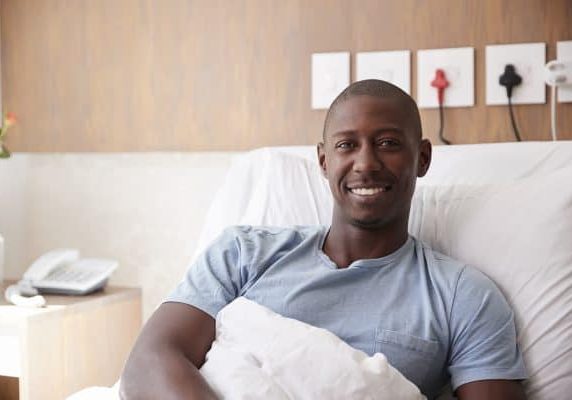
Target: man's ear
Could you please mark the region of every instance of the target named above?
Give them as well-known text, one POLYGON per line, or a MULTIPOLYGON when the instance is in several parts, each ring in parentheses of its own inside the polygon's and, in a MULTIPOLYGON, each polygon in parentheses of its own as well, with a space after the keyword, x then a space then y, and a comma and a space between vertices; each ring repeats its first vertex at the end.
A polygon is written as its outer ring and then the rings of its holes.
POLYGON ((422 139, 419 146, 419 153, 418 166, 417 177, 421 177, 425 176, 429 168, 431 162, 432 154, 432 147, 430 141, 427 139, 422 139))
POLYGON ((323 176, 327 178, 327 173, 326 160, 324 148, 324 144, 325 143, 321 142, 317 144, 317 152, 319 164, 322 172, 323 176))

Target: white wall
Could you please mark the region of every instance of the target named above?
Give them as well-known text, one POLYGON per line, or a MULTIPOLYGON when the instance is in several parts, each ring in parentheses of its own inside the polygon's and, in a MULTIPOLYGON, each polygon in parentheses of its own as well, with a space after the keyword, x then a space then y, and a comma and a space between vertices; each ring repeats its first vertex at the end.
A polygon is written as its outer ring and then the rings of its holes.
MULTIPOLYGON (((5 237, 5 277, 15 279, 19 278, 32 261, 44 252, 57 247, 77 247, 88 257, 110 257, 119 260, 120 266, 111 279, 111 284, 143 287, 144 315, 148 316, 181 278, 194 251, 210 204, 223 181, 235 153, 121 153, 47 154, 19 153, 7 160, 0 160, 0 233, 5 237)), ((430 172, 418 184, 447 184, 462 182, 468 184, 499 183, 570 165, 572 142, 525 142, 518 144, 519 151, 514 151, 515 143, 461 146, 436 146, 430 172), (484 163, 485 156, 499 158, 511 168, 499 168, 497 164, 484 163)), ((288 149, 313 159, 315 148, 288 149)))
POLYGON ((155 307, 182 277, 203 225, 207 209, 223 179, 232 159, 232 153, 137 153, 103 154, 99 153, 47 154, 20 153, 7 160, 0 160, 0 232, 5 238, 5 256, 4 277, 10 279, 18 279, 32 261, 44 252, 57 247, 76 247, 87 257, 110 257, 120 261, 120 267, 113 275, 111 283, 117 285, 142 286, 144 295, 144 314, 147 318, 155 307))

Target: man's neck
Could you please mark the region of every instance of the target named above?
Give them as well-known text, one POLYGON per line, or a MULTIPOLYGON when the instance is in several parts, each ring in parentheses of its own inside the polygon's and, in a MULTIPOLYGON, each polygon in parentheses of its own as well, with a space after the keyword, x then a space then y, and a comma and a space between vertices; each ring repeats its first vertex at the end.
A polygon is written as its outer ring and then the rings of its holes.
POLYGON ((394 229, 387 229, 371 230, 349 225, 339 226, 333 222, 322 249, 327 256, 340 268, 344 268, 350 265, 354 261, 362 259, 371 259, 384 257, 394 252, 404 245, 408 238, 407 227, 403 228, 398 231, 394 229))

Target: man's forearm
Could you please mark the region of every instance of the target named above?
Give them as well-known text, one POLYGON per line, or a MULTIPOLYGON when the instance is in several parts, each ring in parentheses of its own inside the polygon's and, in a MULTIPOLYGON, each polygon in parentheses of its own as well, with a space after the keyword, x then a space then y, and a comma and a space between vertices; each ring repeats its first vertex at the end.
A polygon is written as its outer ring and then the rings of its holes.
POLYGON ((182 399, 189 400, 216 400, 216 396, 197 369, 181 352, 173 351, 164 351, 153 354, 148 354, 144 356, 133 355, 127 362, 120 384, 120 399, 125 400, 142 400, 153 399, 176 400, 182 399))

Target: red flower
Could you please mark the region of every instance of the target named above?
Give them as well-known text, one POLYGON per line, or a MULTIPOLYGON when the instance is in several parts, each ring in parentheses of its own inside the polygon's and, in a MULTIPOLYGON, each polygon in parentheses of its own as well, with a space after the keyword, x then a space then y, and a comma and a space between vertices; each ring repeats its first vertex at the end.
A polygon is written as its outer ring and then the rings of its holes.
POLYGON ((5 118, 5 125, 8 126, 14 125, 17 121, 15 114, 11 112, 7 112, 5 118))

